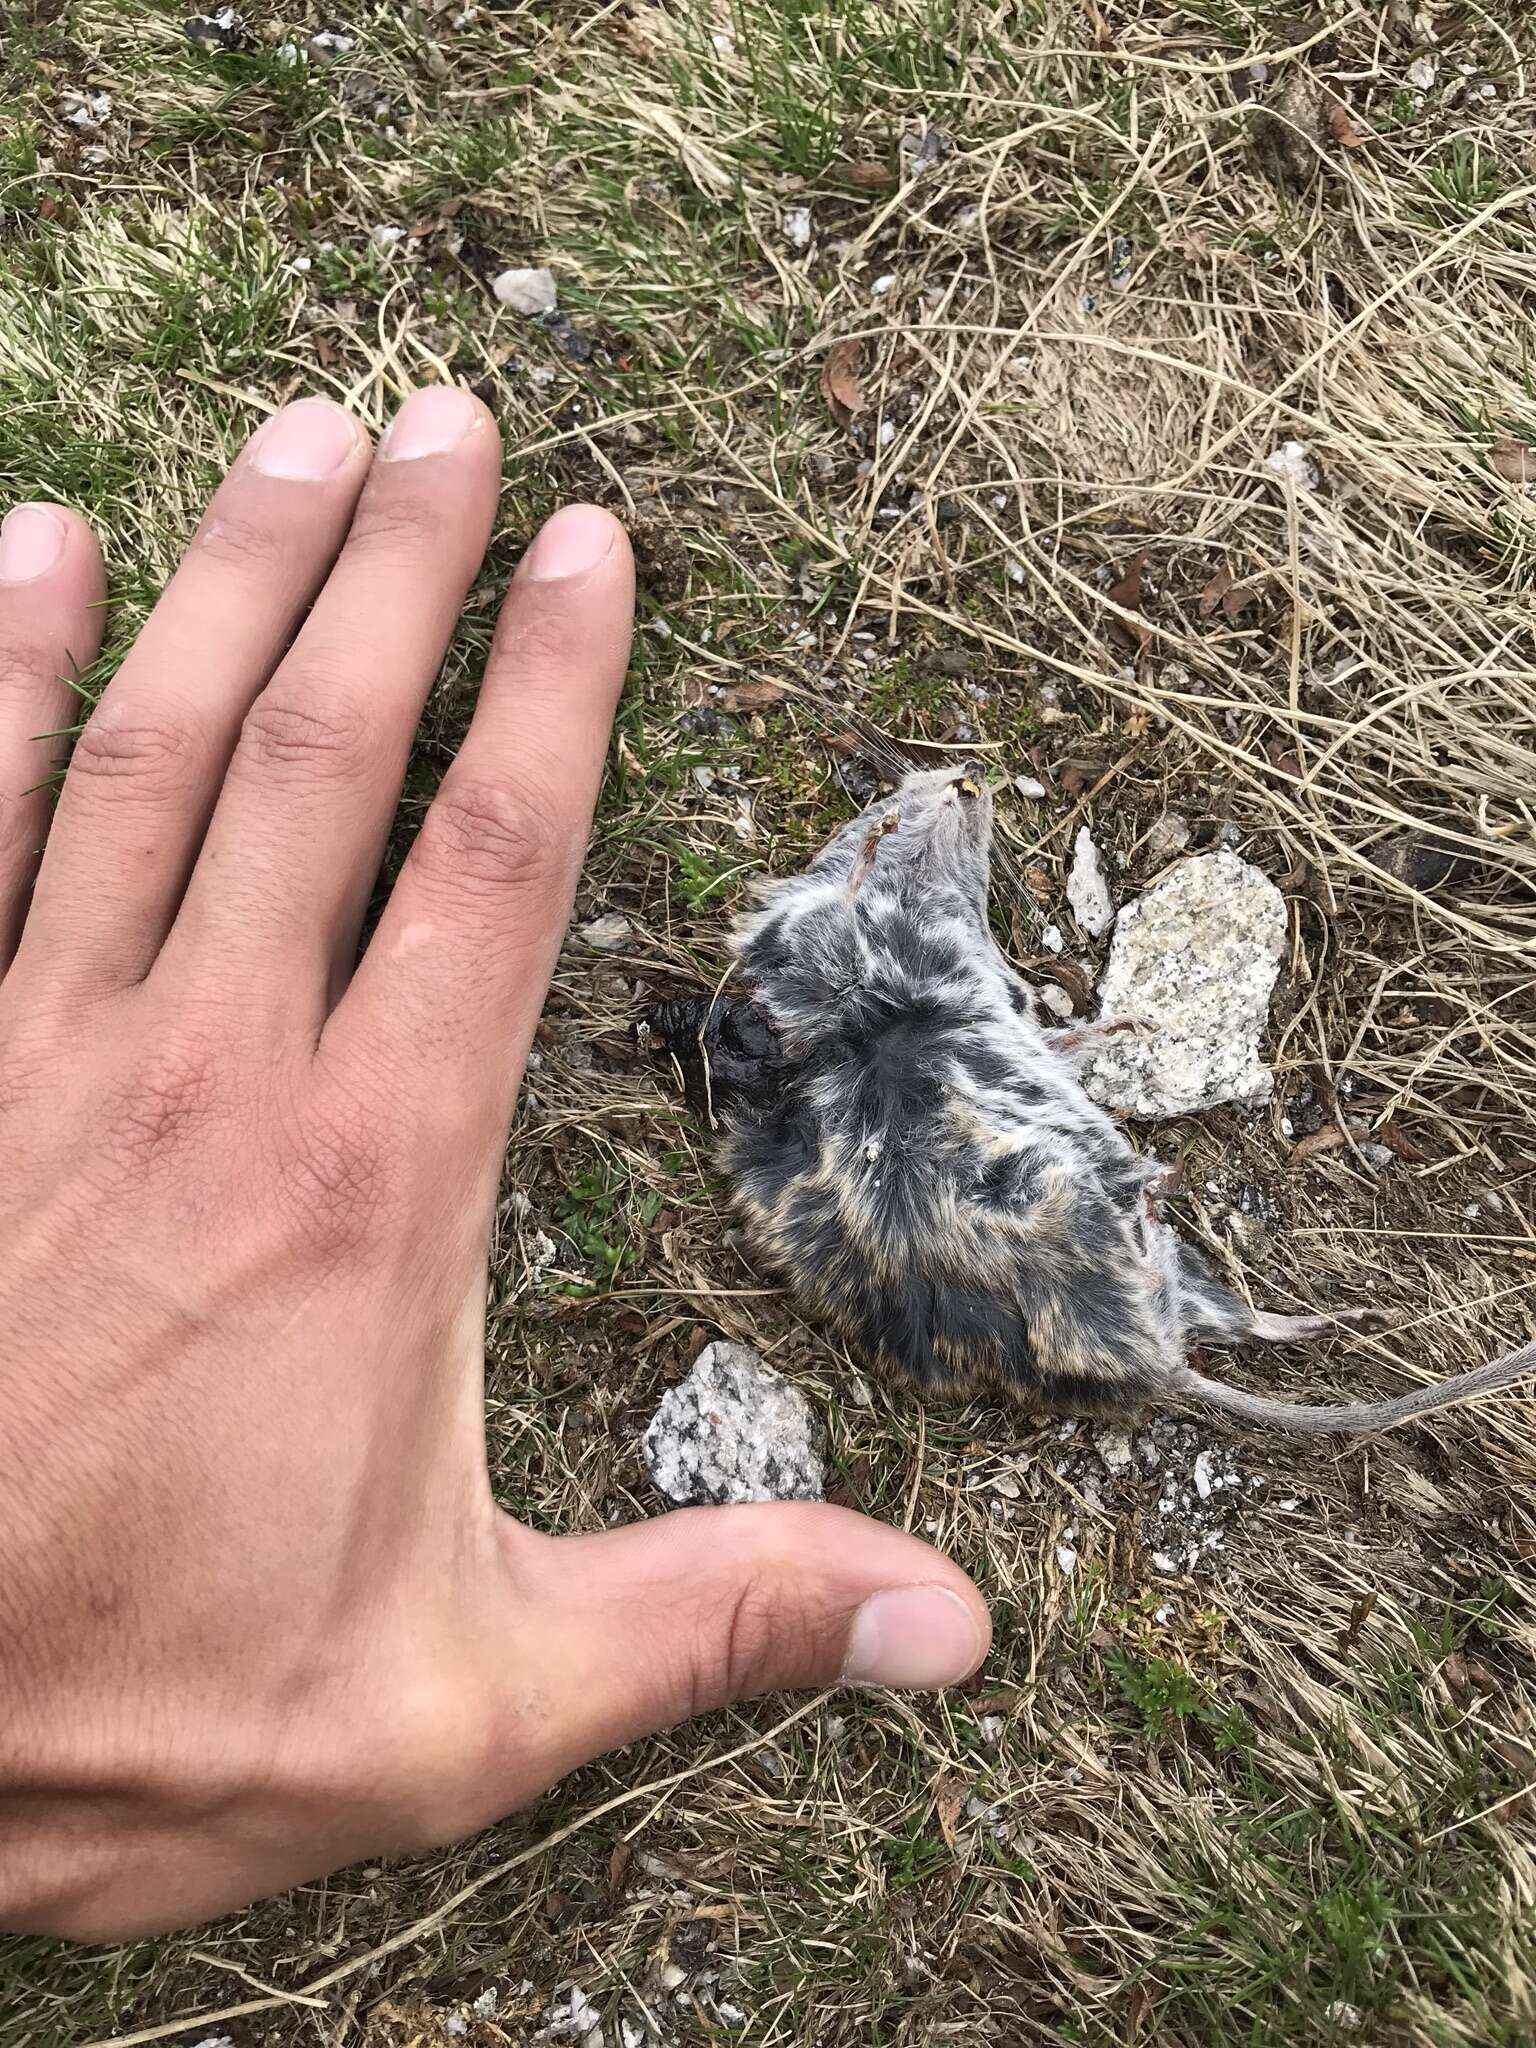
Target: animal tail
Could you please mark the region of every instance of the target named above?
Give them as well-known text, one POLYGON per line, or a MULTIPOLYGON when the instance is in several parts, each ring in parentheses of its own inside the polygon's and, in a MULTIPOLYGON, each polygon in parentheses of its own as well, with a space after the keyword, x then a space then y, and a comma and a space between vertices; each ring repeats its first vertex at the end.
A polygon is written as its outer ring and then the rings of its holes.
POLYGON ((1183 1367, 1172 1390, 1177 1396, 1247 1421, 1272 1425, 1304 1435, 1362 1435, 1393 1428, 1409 1420, 1503 1388, 1536 1373, 1536 1344, 1535 1340, 1495 1361, 1393 1399, 1333 1405, 1308 1405, 1252 1394, 1183 1367))

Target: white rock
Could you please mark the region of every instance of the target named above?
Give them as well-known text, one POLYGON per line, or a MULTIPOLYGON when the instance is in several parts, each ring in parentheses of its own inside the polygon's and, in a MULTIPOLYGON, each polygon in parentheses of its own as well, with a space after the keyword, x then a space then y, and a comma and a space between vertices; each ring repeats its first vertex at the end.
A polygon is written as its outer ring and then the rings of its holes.
POLYGON ((577 936, 587 947, 602 951, 623 951, 635 936, 634 926, 624 914, 614 912, 602 915, 577 928, 577 936))
POLYGON ((1213 1488, 1213 1479, 1209 1452, 1202 1450, 1195 1459, 1193 1469, 1193 1476, 1196 1492, 1202 1501, 1210 1499, 1213 1488))
POLYGON ((1131 1115, 1150 1118, 1188 1114, 1227 1101, 1250 1107, 1266 1101, 1273 1090, 1273 1075, 1259 1060, 1259 1043, 1285 943, 1286 915, 1280 891, 1257 869, 1228 850, 1179 862, 1119 914, 1108 964, 1098 989, 1100 1020, 1135 1019, 1145 1028, 1107 1039, 1085 1064, 1080 1078, 1093 1099, 1131 1115))
POLYGON ((1059 955, 1064 951, 1065 943, 1064 937, 1057 925, 1050 923, 1042 927, 1039 936, 1041 946, 1052 954, 1059 955))
POLYGON ((1065 1577, 1071 1577, 1075 1572, 1078 1561, 1078 1552, 1066 1543, 1056 1545, 1055 1554, 1059 1569, 1065 1577))
POLYGON ((552 273, 546 268, 514 268, 502 272, 493 280, 492 291, 498 302, 516 314, 532 317, 556 310, 558 303, 558 289, 552 273))
POLYGON ((781 230, 784 240, 794 249, 802 251, 809 247, 813 236, 813 219, 810 207, 795 207, 785 209, 781 217, 781 230))
POLYGON ((404 227, 395 224, 381 223, 370 230, 370 238, 374 245, 382 249, 394 247, 405 239, 407 231, 404 227))
POLYGON ((1101 1428, 1095 1435, 1095 1445, 1100 1458, 1108 1471, 1114 1476, 1130 1468, 1133 1458, 1133 1450, 1128 1430, 1122 1427, 1101 1428))
POLYGON ((823 1469, 815 1420, 806 1399, 781 1375, 766 1366, 752 1349, 720 1340, 703 1349, 687 1378, 665 1394, 642 1440, 643 1459, 655 1485, 673 1501, 720 1504, 785 1499, 820 1499, 823 1491, 823 1469))
POLYGON ((1426 92, 1434 87, 1437 77, 1437 66, 1433 58, 1422 54, 1413 60, 1407 68, 1405 75, 1406 83, 1415 90, 1426 92))
POLYGON ((1290 439, 1273 450, 1265 459, 1265 467, 1300 489, 1316 491, 1321 483, 1321 472, 1307 444, 1290 439))
POLYGON ((1080 827, 1074 843, 1074 857, 1066 888, 1068 900, 1078 924, 1093 937, 1100 937, 1114 920, 1114 907, 1098 850, 1087 828, 1080 827))
POLYGON ((1047 795, 1046 786, 1035 777, 1020 775, 1014 778, 1013 786, 1020 795, 1030 800, 1041 800, 1047 795))
POLYGON ((1072 999, 1065 989, 1053 982, 1045 982, 1036 987, 1035 994, 1041 1007, 1063 1023, 1070 1021, 1074 1014, 1072 999))

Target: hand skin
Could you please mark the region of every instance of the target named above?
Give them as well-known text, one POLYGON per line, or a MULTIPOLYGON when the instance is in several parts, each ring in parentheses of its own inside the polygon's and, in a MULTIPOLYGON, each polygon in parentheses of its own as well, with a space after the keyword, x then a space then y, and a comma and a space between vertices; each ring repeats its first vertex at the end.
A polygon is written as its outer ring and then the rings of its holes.
POLYGON ((492 1213, 517 1086, 572 897, 631 635, 632 565, 623 530, 603 511, 568 507, 541 531, 512 582, 471 726, 360 962, 355 949, 420 709, 493 526, 501 458, 493 420, 468 394, 437 387, 410 396, 375 454, 360 424, 324 400, 301 400, 264 424, 217 493, 181 566, 79 738, 52 817, 40 785, 76 700, 63 680, 97 652, 104 576, 89 529, 61 507, 15 507, 0 536, 0 1928, 97 1940, 198 1921, 361 1857, 446 1844, 522 1806, 577 1764, 653 1729, 769 1689, 849 1681, 935 1687, 970 1673, 989 1643, 985 1606, 961 1571, 912 1537, 829 1506, 683 1510, 625 1530, 555 1539, 523 1528, 493 1504, 484 1449, 482 1331, 492 1213))

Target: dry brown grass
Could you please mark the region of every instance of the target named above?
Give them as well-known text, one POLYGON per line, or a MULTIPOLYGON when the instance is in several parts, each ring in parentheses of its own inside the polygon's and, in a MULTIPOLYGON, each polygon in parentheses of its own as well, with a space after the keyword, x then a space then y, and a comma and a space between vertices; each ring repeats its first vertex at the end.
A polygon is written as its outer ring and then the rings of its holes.
MULTIPOLYGON (((1292 943, 1273 1022, 1274 1109, 1148 1133, 1187 1166, 1186 1222, 1265 1305, 1374 1297, 1402 1314, 1389 1337, 1222 1367, 1296 1393, 1395 1388, 1481 1360, 1535 1328, 1536 508, 1506 443, 1536 446, 1530 366, 1536 43, 1517 6, 1338 5, 1300 23, 1267 6, 1120 4, 662 7, 357 11, 355 59, 294 82, 263 59, 213 72, 165 14, 90 0, 26 47, 43 167, 8 158, 13 297, 0 305, 0 474, 67 493, 102 515, 131 625, 233 436, 293 388, 325 384, 377 419, 408 380, 450 372, 483 382, 507 433, 510 483, 495 573, 554 496, 592 491, 632 518, 647 573, 639 651, 578 912, 632 918, 624 954, 563 954, 511 1153, 491 1324, 490 1443, 503 1498, 547 1528, 582 1528, 657 1511, 635 1445, 657 1395, 717 1331, 759 1343, 826 1416, 836 1497, 927 1532, 975 1572, 997 1606, 998 1648, 975 1689, 941 1700, 766 1701, 609 1758, 491 1836, 425 1863, 351 1872, 198 1934, 103 1954, 16 1943, 0 1953, 5 2048, 166 2031, 260 2042, 402 2048, 532 2042, 572 1982, 601 2015, 609 2048, 640 2041, 785 2043, 1515 2044, 1536 2030, 1536 1439, 1526 1396, 1343 1451, 1160 1422, 1139 1436, 1164 1462, 1111 1475, 1085 1434, 987 1408, 931 1413, 862 1381, 733 1253, 702 1138, 629 1051, 623 1024, 648 987, 722 972, 721 928, 753 870, 792 867, 849 803, 843 786, 921 746, 978 748, 1049 793, 1008 809, 998 929, 1026 971, 1045 972, 1072 830, 1089 821, 1127 893, 1147 874, 1146 829, 1170 805, 1208 842, 1225 827, 1287 893, 1292 943), (547 256, 594 355, 581 364, 491 307, 487 272, 547 256), (1216 1521, 1157 1507, 1202 1446, 1252 1484, 1216 1521), (1415 892, 1376 863, 1407 827, 1440 833, 1468 857, 1452 882, 1415 892), (117 96, 96 162, 55 120, 55 91, 90 81, 117 96), (818 389, 828 346, 857 336, 867 407, 845 433, 818 389), (1172 1524, 1225 1535, 1189 1574, 1153 1564, 1172 1524), (1264 457, 1291 438, 1311 449, 1318 488, 1287 487, 1264 457), (716 691, 779 681, 781 705, 732 717, 716 691), (1245 57, 1306 46, 1244 100, 1245 57), (364 67, 391 106, 386 125, 341 90, 364 67), (1252 597, 1231 617, 1200 599, 1220 570, 1252 597), (1109 596, 1145 549, 1143 613, 1109 596), (785 241, 782 211, 810 206, 812 250, 785 241), (1428 51, 1439 79, 1415 105, 1407 67, 1428 51), (415 230, 393 253, 368 244, 381 221, 415 230), (1288 141, 1259 133, 1283 97, 1288 141), (1337 1150, 1294 1143, 1336 1123, 1337 1150)), ((431 711, 406 798, 410 824, 458 734, 496 591, 488 571, 431 711)))

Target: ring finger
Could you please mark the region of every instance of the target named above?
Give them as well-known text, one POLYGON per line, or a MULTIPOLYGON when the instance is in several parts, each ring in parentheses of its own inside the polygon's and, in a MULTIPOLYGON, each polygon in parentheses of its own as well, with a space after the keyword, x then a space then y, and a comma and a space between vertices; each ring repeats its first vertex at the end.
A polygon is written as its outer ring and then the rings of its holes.
POLYGON ((47 827, 49 798, 47 780, 63 748, 56 734, 74 722, 78 700, 70 683, 95 657, 100 644, 104 582, 99 551, 89 528, 77 515, 53 504, 16 505, 0 527, 0 975, 4 974, 17 945, 47 827))
POLYGON ((307 398, 275 414, 253 438, 214 497, 185 558, 79 736, 63 786, 17 960, 17 972, 32 967, 64 998, 138 982, 147 974, 176 912, 246 710, 275 667, 341 545, 368 467, 369 442, 360 424, 328 401, 307 398))

